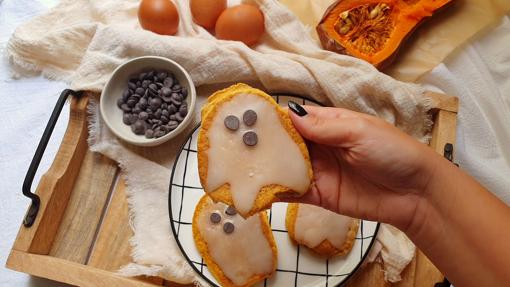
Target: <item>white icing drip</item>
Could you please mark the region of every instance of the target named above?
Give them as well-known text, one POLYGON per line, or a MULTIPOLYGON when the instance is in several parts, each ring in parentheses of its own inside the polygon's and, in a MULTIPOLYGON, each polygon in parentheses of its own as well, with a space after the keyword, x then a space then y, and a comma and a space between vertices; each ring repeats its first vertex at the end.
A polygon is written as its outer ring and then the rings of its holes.
POLYGON ((248 279, 254 275, 259 274, 270 274, 273 270, 274 266, 272 249, 267 239, 263 233, 261 220, 258 214, 246 219, 242 218, 239 214, 232 216, 226 215, 225 210, 228 207, 222 203, 213 203, 210 199, 208 204, 201 212, 198 219, 198 225, 199 231, 207 244, 210 256, 222 270, 226 276, 236 285, 240 286, 246 284, 248 279), (222 219, 220 223, 214 224, 210 221, 210 214, 215 211, 220 213, 222 219), (232 222, 235 227, 234 231, 230 234, 223 233, 223 225, 226 222, 232 222))
POLYGON ((326 209, 312 205, 304 204, 299 204, 299 206, 295 223, 295 240, 311 248, 318 246, 321 242, 327 239, 331 244, 337 248, 341 248, 347 237, 348 232, 353 220, 355 219, 335 213, 326 209))
POLYGON ((206 187, 206 191, 212 191, 229 182, 234 205, 242 214, 247 214, 251 209, 258 193, 262 187, 272 184, 278 184, 289 188, 301 194, 307 191, 310 183, 307 164, 298 146, 292 139, 281 123, 280 119, 274 106, 266 100, 257 95, 249 94, 238 94, 229 101, 221 104, 208 132, 210 147, 208 151, 208 173, 206 187), (228 130, 224 125, 224 119, 229 115, 235 115, 240 121, 240 128, 236 131, 228 130), (256 123, 250 127, 246 126, 242 120, 243 113, 249 109, 254 110, 258 115, 256 123), (253 131, 257 133, 258 139, 257 145, 250 147, 243 144, 243 134, 247 131, 253 131))

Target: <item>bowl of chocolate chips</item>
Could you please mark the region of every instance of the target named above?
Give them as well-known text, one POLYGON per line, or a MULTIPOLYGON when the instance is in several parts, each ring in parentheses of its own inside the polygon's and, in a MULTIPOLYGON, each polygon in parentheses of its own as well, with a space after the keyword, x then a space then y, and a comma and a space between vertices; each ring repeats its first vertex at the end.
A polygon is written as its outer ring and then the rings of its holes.
POLYGON ((132 144, 143 146, 154 146, 162 143, 176 136, 191 122, 196 99, 196 91, 193 83, 189 75, 182 66, 167 58, 154 56, 145 56, 130 60, 116 68, 107 83, 101 95, 100 106, 101 115, 107 125, 114 134, 123 140, 132 144))

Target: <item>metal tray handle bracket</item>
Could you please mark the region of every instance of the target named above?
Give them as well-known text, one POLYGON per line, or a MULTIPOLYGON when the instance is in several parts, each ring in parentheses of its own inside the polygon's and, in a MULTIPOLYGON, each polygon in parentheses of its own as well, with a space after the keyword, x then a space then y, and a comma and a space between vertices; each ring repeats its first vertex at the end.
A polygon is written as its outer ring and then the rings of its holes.
POLYGON ((38 168, 43 155, 64 105, 69 95, 80 97, 83 93, 69 89, 65 89, 60 95, 58 100, 47 124, 30 165, 25 177, 22 188, 23 195, 31 199, 32 202, 22 224, 26 227, 31 227, 35 221, 40 207, 40 199, 38 195, 31 192, 31 188, 33 180, 38 168))

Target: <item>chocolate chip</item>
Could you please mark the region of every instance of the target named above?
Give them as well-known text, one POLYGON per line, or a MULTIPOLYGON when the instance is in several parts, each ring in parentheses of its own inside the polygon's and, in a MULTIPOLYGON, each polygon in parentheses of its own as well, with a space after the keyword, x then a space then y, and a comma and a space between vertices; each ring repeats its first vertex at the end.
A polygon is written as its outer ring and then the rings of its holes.
POLYGON ((176 113, 175 115, 175 119, 179 122, 182 122, 184 119, 185 118, 181 116, 180 113, 176 113))
POLYGON ((162 103, 162 102, 161 98, 153 98, 149 100, 149 104, 151 108, 151 109, 156 110, 157 110, 162 103))
POLYGON ((136 87, 135 93, 141 96, 143 96, 145 92, 145 90, 141 87, 137 88, 136 87))
POLYGON ((124 113, 123 118, 123 123, 127 125, 130 125, 136 122, 137 118, 137 116, 132 114, 126 113, 124 113))
POLYGON ((240 126, 239 120, 236 116, 230 115, 224 119, 224 125, 230 130, 235 131, 239 129, 239 124, 240 126))
POLYGON ((164 81, 165 79, 166 77, 167 79, 168 74, 165 72, 161 72, 157 74, 157 77, 159 81, 164 81))
POLYGON ((148 113, 144 111, 140 112, 138 115, 138 119, 143 120, 147 120, 148 118, 148 113))
POLYGON ((229 222, 226 222, 223 226, 223 231, 227 234, 232 234, 230 233, 234 232, 235 227, 233 223, 229 222))
POLYGON ((221 220, 221 215, 219 213, 215 212, 211 213, 210 217, 210 221, 215 224, 219 223, 221 220))
POLYGON ((123 104, 122 103, 121 108, 124 112, 130 112, 131 110, 131 109, 127 104, 123 104))
POLYGON ((254 125, 257 119, 257 115, 255 111, 251 110, 248 110, 244 112, 243 117, 243 121, 247 126, 251 126, 254 125))
POLYGON ((166 87, 172 87, 174 83, 174 81, 172 77, 168 77, 164 79, 163 85, 166 87))
POLYGON ((127 100, 132 93, 133 93, 132 90, 128 89, 126 89, 123 93, 122 98, 123 100, 127 100))
POLYGON ((161 91, 162 96, 161 97, 165 103, 170 103, 171 101, 171 90, 169 88, 165 87, 164 87, 161 89, 162 93, 161 91))
POLYGON ((188 111, 187 110, 187 106, 185 105, 181 105, 179 109, 179 114, 184 117, 186 116, 188 111))
POLYGON ((152 83, 150 84, 149 84, 148 88, 154 92, 157 92, 157 85, 153 83, 152 83))
POLYGON ((179 123, 180 122, 178 122, 174 120, 170 120, 167 125, 169 126, 173 126, 177 127, 179 123))
POLYGON ((155 113, 154 112, 154 116, 158 119, 160 119, 162 115, 162 111, 161 109, 157 109, 155 113))
POLYGON ((183 98, 182 95, 181 95, 178 93, 172 93, 171 95, 173 99, 179 102, 182 102, 183 98))
POLYGON ((168 87, 165 87, 161 88, 161 95, 167 97, 171 96, 172 94, 172 90, 168 87))
POLYGON ((182 101, 177 100, 177 99, 173 97, 170 99, 171 103, 172 103, 177 106, 180 106, 182 103, 182 101))
POLYGON ((168 109, 169 114, 175 114, 177 111, 177 109, 175 105, 171 104, 169 105, 167 111, 168 109))
POLYGON ((164 136, 166 133, 164 131, 160 130, 156 132, 155 131, 154 137, 158 138, 164 136))
POLYGON ((138 102, 141 98, 141 96, 137 94, 133 94, 128 100, 128 101, 130 100, 134 100, 136 104, 137 102, 138 104, 138 102))
POLYGON ((225 211, 226 214, 232 216, 237 214, 237 210, 232 206, 228 206, 226 210, 225 211))
POLYGON ((148 103, 146 98, 141 98, 138 103, 138 104, 140 108, 140 109, 145 110, 147 108, 148 104, 148 103))
POLYGON ((243 142, 248 146, 254 146, 256 145, 258 141, 258 137, 256 133, 252 131, 247 131, 249 132, 244 133, 243 138, 243 142))
POLYGON ((133 125, 132 123, 131 128, 134 133, 138 135, 142 135, 145 134, 146 126, 145 122, 140 120, 137 120, 133 125))
POLYGON ((127 106, 131 108, 135 106, 136 102, 137 102, 135 98, 131 97, 127 102, 127 106))
POLYGON ((167 126, 169 130, 170 131, 171 131, 177 128, 179 124, 178 123, 174 124, 170 124, 170 121, 169 124, 167 126))

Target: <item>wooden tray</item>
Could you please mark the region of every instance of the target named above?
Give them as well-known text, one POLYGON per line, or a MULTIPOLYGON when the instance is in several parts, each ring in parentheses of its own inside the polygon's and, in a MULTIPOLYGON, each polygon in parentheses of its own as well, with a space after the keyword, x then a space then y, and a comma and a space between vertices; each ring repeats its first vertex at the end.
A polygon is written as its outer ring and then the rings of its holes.
MULTIPOLYGON (((86 108, 90 98, 98 96, 90 93, 86 93, 71 98, 69 123, 60 147, 51 166, 41 179, 35 192, 40 198, 39 211, 31 228, 22 224, 5 266, 10 269, 78 286, 123 286, 182 286, 156 277, 125 278, 115 274, 118 269, 131 261, 129 239, 133 235, 128 223, 128 210, 125 192, 125 184, 116 163, 102 155, 90 151, 86 142, 88 134, 86 108)), ((443 280, 443 276, 419 250, 417 256, 403 273, 403 280, 396 284, 384 283, 381 266, 375 263, 367 265, 348 281, 346 286, 431 286, 443 280)), ((437 152, 443 154, 447 143, 454 144, 458 102, 457 98, 434 94, 437 107, 434 111, 434 124, 431 145, 437 152)), ((29 192, 31 181, 24 188, 24 192, 29 192)))

